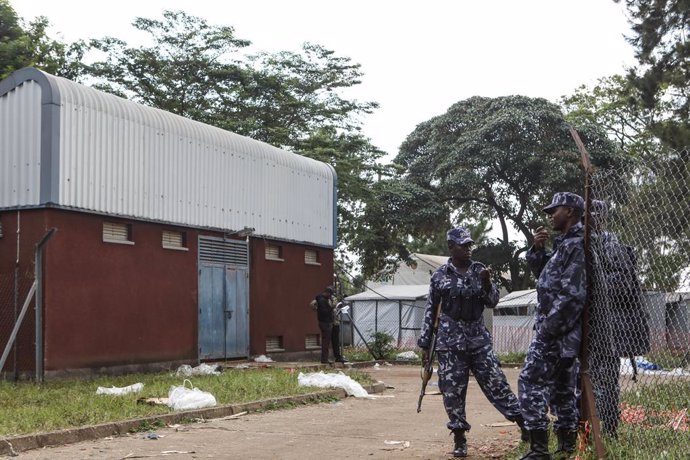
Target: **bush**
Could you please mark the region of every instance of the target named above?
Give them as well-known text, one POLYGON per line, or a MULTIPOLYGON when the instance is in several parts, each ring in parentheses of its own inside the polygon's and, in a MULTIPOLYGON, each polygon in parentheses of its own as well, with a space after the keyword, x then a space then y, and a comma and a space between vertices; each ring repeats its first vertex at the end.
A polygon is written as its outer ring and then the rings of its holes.
POLYGON ((394 337, 388 333, 382 332, 377 332, 372 335, 372 341, 368 342, 369 347, 378 359, 390 359, 395 357, 396 351, 393 345, 394 337))
POLYGON ((501 353, 497 354, 497 357, 502 364, 523 364, 525 360, 526 356, 526 352, 509 352, 507 353, 501 353))

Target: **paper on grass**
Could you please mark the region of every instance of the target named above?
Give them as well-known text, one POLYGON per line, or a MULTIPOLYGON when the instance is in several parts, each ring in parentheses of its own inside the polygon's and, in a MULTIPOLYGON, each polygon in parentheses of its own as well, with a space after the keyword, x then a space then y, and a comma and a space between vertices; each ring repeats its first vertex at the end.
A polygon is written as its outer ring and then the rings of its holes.
POLYGON ((135 393, 141 391, 145 385, 142 383, 137 383, 124 387, 116 387, 114 386, 109 388, 107 387, 98 387, 95 394, 116 395, 125 395, 131 393, 135 393))

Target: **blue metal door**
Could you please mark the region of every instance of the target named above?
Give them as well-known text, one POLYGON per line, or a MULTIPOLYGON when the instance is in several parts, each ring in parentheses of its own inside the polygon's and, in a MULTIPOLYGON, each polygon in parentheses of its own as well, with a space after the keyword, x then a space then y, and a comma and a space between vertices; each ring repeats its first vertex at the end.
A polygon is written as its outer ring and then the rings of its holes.
POLYGON ((223 266, 201 265, 200 272, 199 292, 200 296, 199 315, 199 359, 219 359, 225 357, 225 336, 224 303, 225 283, 223 266))
POLYGON ((199 244, 199 360, 246 357, 249 353, 248 265, 247 243, 243 241, 217 239, 219 238, 200 237, 199 244))
POLYGON ((247 287, 248 273, 246 268, 227 267, 225 272, 226 280, 226 293, 225 314, 226 326, 225 337, 226 357, 230 358, 248 356, 248 330, 247 287))

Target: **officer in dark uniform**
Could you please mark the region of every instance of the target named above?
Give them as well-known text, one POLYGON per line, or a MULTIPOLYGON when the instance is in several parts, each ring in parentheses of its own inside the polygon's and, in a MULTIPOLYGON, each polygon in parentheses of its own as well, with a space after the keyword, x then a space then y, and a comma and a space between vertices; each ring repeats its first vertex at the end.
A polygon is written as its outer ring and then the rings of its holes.
POLYGON ((346 362, 341 353, 340 344, 340 336, 339 321, 336 316, 336 311, 333 296, 336 290, 331 286, 327 286, 322 293, 316 296, 312 304, 317 313, 317 317, 321 334, 321 363, 325 364, 329 364, 329 343, 332 347, 335 361, 343 363, 346 362))
POLYGON ((584 201, 580 196, 568 191, 554 194, 551 204, 543 210, 550 215, 552 228, 561 233, 554 241, 552 252, 547 253, 544 246, 550 235, 546 229, 540 227, 534 235, 534 242, 526 257, 532 271, 538 279, 537 286, 538 303, 535 314, 535 334, 529 348, 527 358, 518 380, 518 391, 524 422, 530 437, 530 449, 522 459, 551 459, 548 447, 548 420, 547 413, 550 406, 556 417, 554 428, 559 439, 558 456, 566 456, 574 452, 579 418, 576 401, 576 386, 578 367, 577 359, 582 335, 582 316, 586 295, 584 232, 581 220, 584 209, 584 201))
POLYGON ((471 370, 480 387, 490 402, 509 420, 523 425, 518 400, 512 391, 493 351, 491 337, 483 322, 483 308, 494 308, 498 302, 499 292, 490 279, 490 271, 482 264, 470 259, 472 240, 467 228, 455 228, 447 232, 448 249, 451 256, 447 263, 438 268, 431 277, 429 294, 418 344, 427 359, 435 306, 442 302, 441 314, 438 329, 436 348, 438 352, 439 368, 439 387, 443 395, 444 404, 449 420, 447 426, 454 434, 454 457, 467 457, 466 433, 471 427, 466 418, 465 405, 469 374, 471 370))
POLYGON ((590 314, 590 334, 589 363, 590 373, 597 413, 601 421, 604 434, 610 437, 616 437, 620 413, 619 409, 620 387, 619 381, 621 357, 628 358, 648 352, 650 347, 648 314, 642 302, 640 285, 638 280, 635 256, 632 248, 621 243, 616 234, 604 229, 608 215, 608 206, 604 201, 593 200, 591 214, 592 218, 591 251, 593 258, 593 291, 590 314))

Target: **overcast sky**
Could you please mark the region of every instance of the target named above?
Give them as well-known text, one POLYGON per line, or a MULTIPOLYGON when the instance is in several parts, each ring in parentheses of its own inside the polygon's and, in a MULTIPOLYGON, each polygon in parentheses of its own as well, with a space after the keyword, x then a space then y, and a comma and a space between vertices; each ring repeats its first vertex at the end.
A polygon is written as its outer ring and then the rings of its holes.
POLYGON ((136 16, 160 18, 163 9, 178 9, 206 19, 213 24, 234 26, 237 37, 252 41, 252 51, 298 50, 303 42, 319 43, 361 64, 365 74, 362 84, 350 94, 360 100, 380 102, 381 108, 363 120, 363 129, 376 145, 393 157, 401 143, 418 123, 445 112, 452 103, 477 95, 491 97, 519 94, 556 101, 582 84, 592 84, 598 78, 622 72, 634 62, 632 49, 623 36, 630 33, 623 6, 608 0, 427 0, 423 1, 361 0, 336 1, 320 0, 121 0, 114 2, 87 0, 10 0, 19 16, 27 20, 44 14, 53 25, 50 34, 66 41, 114 36, 135 45, 143 39, 130 24, 136 16))

